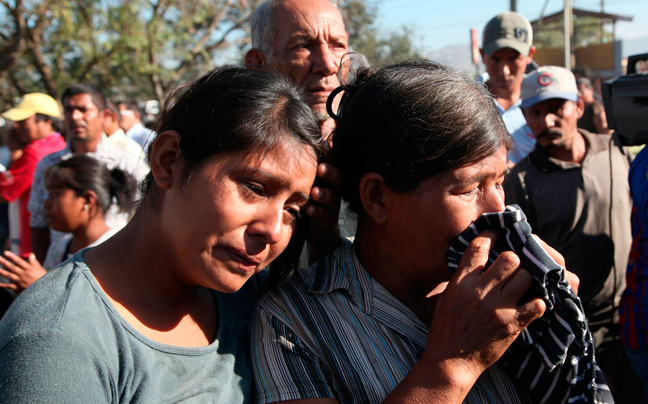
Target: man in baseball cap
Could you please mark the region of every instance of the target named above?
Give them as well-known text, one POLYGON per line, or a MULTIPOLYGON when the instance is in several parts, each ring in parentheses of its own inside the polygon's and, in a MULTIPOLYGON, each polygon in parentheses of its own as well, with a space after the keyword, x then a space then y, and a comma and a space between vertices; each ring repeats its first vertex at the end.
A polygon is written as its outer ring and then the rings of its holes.
POLYGON ((620 394, 642 394, 641 383, 632 372, 619 340, 618 329, 618 318, 615 306, 625 287, 625 270, 632 241, 630 218, 632 205, 628 182, 630 158, 611 142, 610 135, 593 134, 577 127, 577 121, 583 113, 583 101, 579 97, 575 78, 571 71, 558 66, 543 66, 524 78, 521 86, 522 108, 528 124, 537 140, 534 150, 523 160, 514 167, 504 183, 506 202, 520 205, 528 218, 534 233, 563 254, 568 269, 580 278, 579 294, 594 338, 597 362, 612 382, 616 402, 628 402, 620 394), (638 388, 631 386, 634 379, 638 388))
POLYGON ((551 99, 558 99, 571 101, 575 103, 579 103, 579 96, 575 78, 572 72, 564 68, 556 66, 543 66, 528 76, 522 83, 522 108, 526 109, 540 102, 551 99))
POLYGON ((9 227, 12 251, 26 257, 32 252, 30 225, 30 215, 27 207, 34 175, 38 162, 46 155, 60 150, 65 147, 65 142, 60 134, 55 132, 54 127, 60 116, 59 106, 55 99, 46 94, 40 93, 25 94, 18 105, 2 114, 3 117, 13 121, 12 134, 17 142, 24 146, 22 155, 10 164, 7 171, 0 173, 0 201, 10 204, 9 227))
POLYGON ((535 140, 527 125, 521 110, 520 88, 527 67, 532 61, 536 49, 532 45, 533 33, 531 25, 525 17, 511 10, 497 15, 488 22, 484 28, 481 53, 488 77, 484 79, 488 88, 495 98, 496 103, 508 130, 514 141, 514 147, 508 154, 510 165, 516 164, 534 148, 535 140))
POLYGON ((59 107, 55 99, 46 94, 40 93, 32 93, 30 94, 26 94, 18 105, 2 114, 2 116, 15 122, 23 121, 34 115, 39 114, 46 115, 51 117, 58 118, 60 115, 59 107))

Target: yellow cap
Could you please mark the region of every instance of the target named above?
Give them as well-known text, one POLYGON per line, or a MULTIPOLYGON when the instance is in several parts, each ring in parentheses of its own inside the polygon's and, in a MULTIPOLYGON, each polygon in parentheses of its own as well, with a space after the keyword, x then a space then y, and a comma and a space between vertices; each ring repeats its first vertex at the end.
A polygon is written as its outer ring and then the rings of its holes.
POLYGON ((51 96, 41 93, 32 93, 24 95, 23 99, 16 107, 9 110, 2 114, 3 117, 14 121, 22 121, 38 113, 51 116, 55 118, 60 118, 60 112, 58 104, 51 96))

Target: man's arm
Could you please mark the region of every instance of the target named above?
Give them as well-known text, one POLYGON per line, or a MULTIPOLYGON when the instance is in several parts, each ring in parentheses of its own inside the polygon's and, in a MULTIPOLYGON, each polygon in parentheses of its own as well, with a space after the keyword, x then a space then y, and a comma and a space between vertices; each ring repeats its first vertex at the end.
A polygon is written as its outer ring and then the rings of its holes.
POLYGON ((605 110, 602 104, 596 102, 594 105, 594 114, 593 119, 595 127, 596 127, 597 133, 602 134, 610 134, 614 132, 614 131, 608 128, 608 125, 605 110))

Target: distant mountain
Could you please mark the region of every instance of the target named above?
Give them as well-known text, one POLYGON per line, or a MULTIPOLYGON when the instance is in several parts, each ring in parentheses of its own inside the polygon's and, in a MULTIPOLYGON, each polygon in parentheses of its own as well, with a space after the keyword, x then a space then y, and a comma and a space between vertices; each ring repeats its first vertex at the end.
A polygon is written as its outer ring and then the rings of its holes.
POLYGON ((639 54, 644 53, 648 53, 648 35, 646 36, 631 39, 627 39, 623 40, 622 50, 622 54, 624 58, 625 58, 631 55, 639 54))
MULTIPOLYGON (((423 56, 429 59, 441 62, 453 67, 458 70, 468 73, 475 73, 477 68, 472 64, 471 49, 468 43, 463 45, 451 45, 435 51, 425 53, 423 56)), ((623 40, 622 50, 622 54, 624 58, 635 54, 648 53, 648 36, 634 38, 623 40)), ((484 72, 484 67, 480 59, 479 72, 484 72)))
MULTIPOLYGON (((451 45, 435 51, 425 53, 423 56, 429 59, 446 64, 458 70, 468 73, 475 73, 476 69, 472 62, 471 49, 468 43, 463 45, 451 45)), ((480 71, 484 70, 480 60, 480 71)))

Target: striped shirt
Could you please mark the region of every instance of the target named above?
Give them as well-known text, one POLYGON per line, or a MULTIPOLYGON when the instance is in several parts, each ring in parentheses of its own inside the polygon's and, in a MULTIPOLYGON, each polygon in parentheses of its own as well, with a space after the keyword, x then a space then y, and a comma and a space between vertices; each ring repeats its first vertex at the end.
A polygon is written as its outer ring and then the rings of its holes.
POLYGON ((489 261, 484 272, 502 251, 513 251, 519 256, 522 267, 529 271, 533 279, 528 295, 540 297, 545 301, 547 308, 542 318, 536 320, 523 330, 500 361, 503 367, 517 378, 523 386, 527 387, 540 403, 612 403, 613 399, 604 377, 595 362, 593 339, 588 327, 580 300, 573 291, 564 276, 564 268, 555 262, 532 235, 532 229, 520 207, 516 205, 508 205, 503 212, 485 213, 472 223, 451 246, 448 255, 449 272, 454 273, 467 246, 479 233, 489 229, 497 231, 498 240, 489 253, 489 261))
MULTIPOLYGON (((265 296, 258 305, 252 321, 252 352, 258 403, 311 398, 335 398, 341 403, 379 403, 407 376, 422 355, 426 345, 429 328, 416 317, 414 313, 367 273, 358 260, 350 243, 346 241, 341 247, 309 268, 301 270, 265 296)), ((464 403, 516 403, 531 402, 526 393, 517 390, 513 381, 496 365, 483 373, 465 399, 464 403)))

